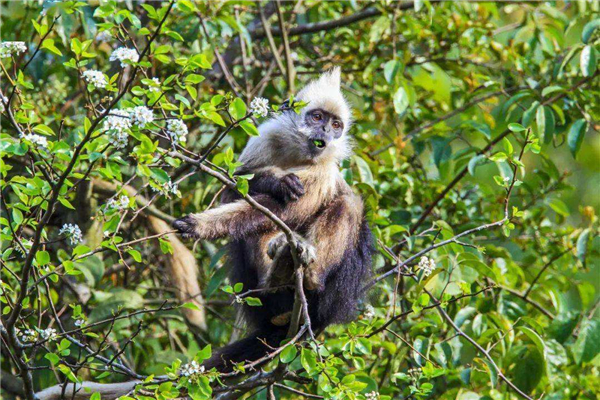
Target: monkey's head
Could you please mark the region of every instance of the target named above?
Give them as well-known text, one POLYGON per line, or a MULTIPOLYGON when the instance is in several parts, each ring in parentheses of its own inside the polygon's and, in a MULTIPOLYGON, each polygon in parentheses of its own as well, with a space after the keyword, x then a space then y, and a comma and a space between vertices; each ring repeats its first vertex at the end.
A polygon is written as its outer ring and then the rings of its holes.
POLYGON ((334 157, 339 160, 347 157, 350 150, 347 133, 352 123, 351 109, 341 91, 340 67, 336 67, 321 75, 318 79, 311 82, 298 93, 297 99, 308 103, 297 117, 297 129, 306 141, 309 153, 314 159, 334 157))
POLYGON ((263 123, 259 128, 261 138, 257 137, 252 138, 242 156, 242 161, 249 165, 262 163, 261 157, 269 157, 270 162, 282 166, 288 166, 329 162, 338 162, 349 156, 351 152, 351 147, 347 133, 352 123, 351 109, 341 91, 340 84, 340 69, 336 67, 324 73, 318 78, 307 84, 294 99, 307 103, 305 107, 298 114, 293 110, 285 111, 263 123))

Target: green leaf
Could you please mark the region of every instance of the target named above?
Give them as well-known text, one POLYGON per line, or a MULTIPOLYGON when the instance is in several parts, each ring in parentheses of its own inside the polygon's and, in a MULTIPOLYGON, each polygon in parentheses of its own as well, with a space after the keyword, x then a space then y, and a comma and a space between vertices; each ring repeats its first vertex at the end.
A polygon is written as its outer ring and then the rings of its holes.
POLYGON ((251 297, 246 297, 245 300, 247 305, 250 306, 262 306, 262 303, 260 299, 259 298, 251 297))
POLYGON ((600 351, 600 320, 592 318, 594 319, 584 320, 581 326, 577 340, 573 346, 573 352, 575 359, 578 364, 586 363, 592 361, 597 356, 600 351))
POLYGON ((597 66, 596 63, 596 51, 592 45, 586 45, 582 50, 580 56, 580 66, 582 73, 583 77, 589 77, 593 75, 596 71, 597 66))
POLYGON ((409 100, 408 95, 404 87, 400 86, 396 92, 393 97, 393 102, 394 108, 397 113, 401 115, 406 111, 409 105, 409 100))
POLYGON ((585 263, 585 261, 588 249, 589 242, 590 228, 583 230, 579 237, 578 238, 576 246, 577 254, 577 258, 583 263, 585 263))
POLYGON ((60 359, 61 358, 57 355, 53 353, 48 353, 43 357, 50 361, 50 363, 54 366, 59 363, 60 359))
POLYGON ((585 119, 577 119, 571 126, 569 130, 567 140, 569 148, 574 158, 576 157, 580 149, 585 135, 587 130, 587 123, 585 119))
POLYGON ((289 363, 293 361, 297 355, 297 348, 293 345, 289 345, 281 352, 280 357, 281 362, 285 363, 289 363))
POLYGON ((41 48, 49 50, 51 52, 60 56, 62 56, 62 54, 60 50, 54 45, 54 40, 52 39, 45 39, 42 44, 41 48))
POLYGON ((253 136, 259 136, 259 132, 258 130, 252 121, 247 119, 248 120, 244 120, 239 123, 240 126, 248 135, 253 136))
POLYGON ((517 123, 510 123, 507 128, 513 132, 520 132, 525 131, 528 129, 517 123))
POLYGON ((536 122, 538 130, 538 134, 544 138, 544 143, 549 144, 552 140, 554 135, 555 129, 555 122, 554 115, 550 107, 545 106, 537 108, 536 117, 536 122))
POLYGON ((317 358, 316 354, 312 349, 308 348, 302 348, 301 353, 301 363, 303 367, 310 376, 317 372, 316 370, 317 366, 317 358))
POLYGON ((552 198, 554 199, 547 200, 547 203, 550 207, 553 210, 558 214, 564 217, 566 217, 570 215, 568 208, 565 203, 561 200, 556 198, 552 198))
POLYGON ((49 127, 45 125, 42 124, 35 126, 33 129, 34 132, 42 134, 49 136, 53 136, 55 135, 53 130, 49 127))
POLYGON ((591 21, 587 23, 584 27, 582 31, 582 41, 584 44, 588 44, 589 40, 592 36, 592 35, 597 28, 600 27, 600 18, 596 18, 591 21))
POLYGON ((38 265, 42 266, 47 264, 50 263, 50 256, 48 252, 46 251, 38 251, 36 255, 36 260, 38 264, 38 265))
POLYGON ((239 98, 236 98, 229 106, 228 110, 234 120, 238 120, 244 117, 246 114, 247 109, 245 104, 243 100, 239 98))

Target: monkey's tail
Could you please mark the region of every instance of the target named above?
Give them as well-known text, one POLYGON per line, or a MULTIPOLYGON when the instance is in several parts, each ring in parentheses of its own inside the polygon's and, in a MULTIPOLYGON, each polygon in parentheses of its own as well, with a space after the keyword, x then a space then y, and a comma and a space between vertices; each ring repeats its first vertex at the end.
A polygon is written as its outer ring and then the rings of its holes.
POLYGON ((287 327, 279 327, 271 326, 264 328, 258 329, 245 338, 223 347, 215 351, 211 358, 204 362, 203 366, 208 370, 214 367, 220 372, 231 372, 235 363, 244 363, 257 361, 279 346, 281 341, 286 337, 287 331, 287 327))

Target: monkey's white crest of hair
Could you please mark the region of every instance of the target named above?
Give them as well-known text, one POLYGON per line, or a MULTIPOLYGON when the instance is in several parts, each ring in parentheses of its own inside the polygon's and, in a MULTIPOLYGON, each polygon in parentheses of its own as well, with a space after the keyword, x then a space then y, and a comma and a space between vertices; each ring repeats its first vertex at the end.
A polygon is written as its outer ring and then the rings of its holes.
POLYGON ((340 67, 335 67, 323 73, 319 78, 312 81, 307 85, 298 93, 297 98, 308 103, 303 112, 319 108, 336 115, 341 119, 344 124, 344 132, 347 132, 352 122, 352 115, 350 107, 347 101, 341 91, 341 71, 340 67))

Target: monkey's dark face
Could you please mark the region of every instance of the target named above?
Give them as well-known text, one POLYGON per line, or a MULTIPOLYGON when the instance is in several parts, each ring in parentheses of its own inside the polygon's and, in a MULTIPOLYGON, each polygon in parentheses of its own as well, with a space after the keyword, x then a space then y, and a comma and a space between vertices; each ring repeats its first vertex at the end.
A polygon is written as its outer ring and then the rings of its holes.
POLYGON ((311 152, 314 156, 321 154, 335 139, 339 139, 342 135, 344 130, 344 126, 340 118, 333 114, 324 110, 318 108, 306 112, 304 119, 304 123, 307 129, 309 145, 311 152))

